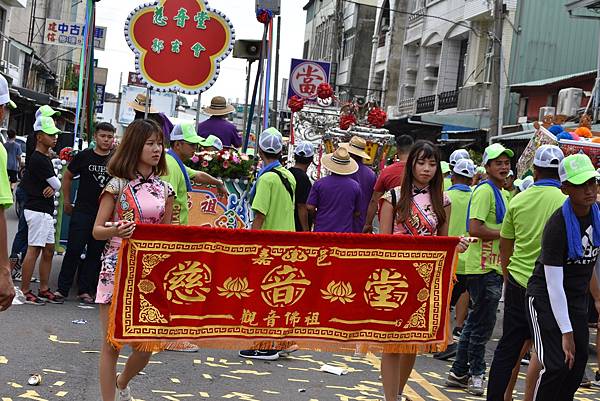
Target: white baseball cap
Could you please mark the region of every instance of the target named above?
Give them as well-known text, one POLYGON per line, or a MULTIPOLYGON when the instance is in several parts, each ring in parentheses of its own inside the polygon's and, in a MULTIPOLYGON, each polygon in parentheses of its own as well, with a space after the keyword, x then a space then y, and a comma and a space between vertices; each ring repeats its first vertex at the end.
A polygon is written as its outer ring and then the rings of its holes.
POLYGON ((259 146, 261 150, 268 153, 277 154, 281 152, 283 148, 283 139, 281 133, 275 128, 271 127, 261 132, 259 139, 259 146))
POLYGON ((564 155, 562 151, 558 146, 552 145, 541 145, 536 151, 533 164, 538 167, 543 168, 559 168, 560 162, 564 159, 564 155))
POLYGON ((458 161, 464 159, 470 159, 470 155, 466 149, 458 149, 454 151, 450 155, 449 159, 449 163, 451 167, 455 166, 458 161))
POLYGON ((10 99, 9 88, 8 82, 4 76, 0 74, 0 105, 5 105, 10 108, 15 109, 16 109, 16 104, 10 99))
POLYGON ((300 142, 296 147, 294 151, 294 154, 298 156, 305 157, 309 158, 314 156, 314 146, 312 143, 308 142, 304 141, 306 142, 300 142))
POLYGON ((457 174, 470 178, 472 178, 475 174, 476 169, 473 161, 469 159, 459 159, 454 166, 452 171, 457 174))

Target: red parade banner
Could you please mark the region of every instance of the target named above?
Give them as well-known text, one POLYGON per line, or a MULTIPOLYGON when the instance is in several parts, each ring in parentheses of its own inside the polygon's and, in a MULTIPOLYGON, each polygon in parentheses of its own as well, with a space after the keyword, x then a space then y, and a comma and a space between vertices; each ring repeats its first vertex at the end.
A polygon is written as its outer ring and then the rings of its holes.
POLYGON ((295 343, 304 348, 323 350, 354 350, 355 344, 366 345, 389 352, 436 351, 444 349, 448 340, 446 327, 452 283, 457 238, 321 233, 297 233, 154 225, 137 225, 132 238, 123 242, 111 310, 109 337, 117 345, 134 344, 141 349, 159 349, 166 344, 186 340, 207 348, 258 349, 281 349, 295 343))

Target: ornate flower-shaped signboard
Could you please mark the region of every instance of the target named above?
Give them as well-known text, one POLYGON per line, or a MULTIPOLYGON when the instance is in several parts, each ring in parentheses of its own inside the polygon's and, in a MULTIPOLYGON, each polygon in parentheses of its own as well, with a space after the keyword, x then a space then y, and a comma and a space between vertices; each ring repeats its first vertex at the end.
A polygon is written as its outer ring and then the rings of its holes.
POLYGON ((220 61, 227 57, 233 48, 234 38, 234 29, 229 19, 219 11, 209 8, 205 0, 161 0, 155 3, 147 3, 139 6, 131 12, 125 25, 125 36, 130 47, 136 55, 136 69, 141 79, 151 88, 160 91, 177 91, 190 94, 195 94, 203 92, 212 86, 218 77, 220 61))

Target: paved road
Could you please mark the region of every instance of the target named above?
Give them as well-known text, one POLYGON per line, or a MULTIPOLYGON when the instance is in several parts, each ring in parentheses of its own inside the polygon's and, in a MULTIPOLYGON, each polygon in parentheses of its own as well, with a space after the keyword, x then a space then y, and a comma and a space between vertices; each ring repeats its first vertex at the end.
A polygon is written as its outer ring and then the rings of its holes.
MULTIPOLYGON (((143 375, 136 378, 131 386, 135 400, 194 400, 215 399, 257 401, 382 401, 383 397, 379 376, 379 358, 371 353, 364 358, 348 355, 313 352, 301 350, 287 358, 272 362, 242 360, 232 350, 203 350, 197 353, 179 353, 167 352, 155 355, 143 375), (348 370, 348 375, 338 376, 321 372, 319 367, 324 363, 341 366, 348 370)), ((63 305, 32 306, 28 305, 14 306, 7 312, 0 315, 0 400, 69 400, 98 401, 97 366, 100 343, 97 309, 85 309, 72 299, 63 305), (43 378, 42 385, 33 388, 26 383, 30 373, 40 373, 43 378), (84 319, 89 323, 82 325, 72 324, 76 319, 84 319)), ((442 386, 450 363, 436 361, 429 355, 418 356, 416 369, 412 375, 407 393, 414 401, 433 400, 476 400, 481 398, 470 396, 461 390, 447 390, 442 386)), ((600 399, 600 390, 581 389, 575 398, 583 401, 600 399)), ((11 209, 8 213, 10 233, 14 233, 17 221, 11 209)), ((54 286, 62 258, 58 256, 54 259, 53 280, 54 286)), ((495 340, 490 343, 487 356, 488 363, 499 334, 496 329, 495 340)), ((522 399, 523 379, 519 381, 515 399, 522 399)), ((594 357, 589 364, 590 372, 597 367, 594 357)))

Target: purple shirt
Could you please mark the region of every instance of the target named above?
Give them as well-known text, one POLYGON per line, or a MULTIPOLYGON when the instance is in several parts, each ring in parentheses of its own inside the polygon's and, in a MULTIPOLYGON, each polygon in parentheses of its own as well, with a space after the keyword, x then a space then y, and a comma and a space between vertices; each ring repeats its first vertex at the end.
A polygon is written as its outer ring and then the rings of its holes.
POLYGON ((218 137, 222 141, 223 146, 228 147, 232 146, 236 148, 240 147, 242 143, 242 139, 238 132, 237 128, 230 122, 224 118, 213 116, 207 120, 199 124, 198 123, 197 132, 199 136, 206 138, 211 135, 218 137))
POLYGON ((360 203, 359 209, 360 213, 360 217, 355 220, 354 232, 361 233, 365 224, 368 207, 373 193, 373 189, 377 178, 375 173, 370 168, 360 162, 358 171, 350 176, 353 179, 358 183, 361 190, 360 203))
POLYGON ((315 207, 317 210, 314 228, 314 232, 353 232, 354 213, 359 210, 359 205, 361 192, 358 183, 349 176, 333 175, 322 178, 315 182, 306 203, 315 207))

